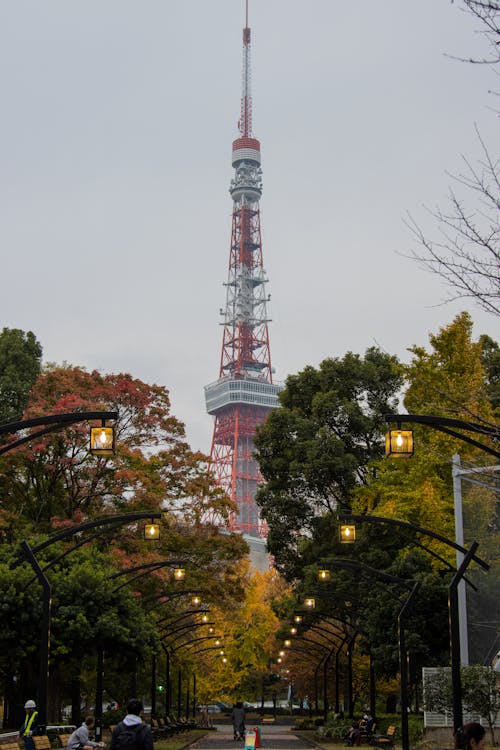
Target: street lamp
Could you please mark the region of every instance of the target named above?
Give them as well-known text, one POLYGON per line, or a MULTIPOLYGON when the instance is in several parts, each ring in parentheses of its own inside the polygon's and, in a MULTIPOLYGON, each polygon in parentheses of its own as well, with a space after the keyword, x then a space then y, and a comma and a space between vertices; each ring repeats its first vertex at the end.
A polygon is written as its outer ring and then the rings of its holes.
POLYGON ((111 426, 105 426, 105 420, 103 420, 101 427, 91 427, 90 434, 90 447, 89 449, 92 454, 103 457, 109 457, 115 454, 115 429, 111 426))
POLYGON ((411 457, 414 452, 413 430, 402 430, 400 426, 395 430, 389 430, 386 434, 385 451, 386 457, 393 457, 397 458, 406 457, 411 457))
POLYGON ((157 523, 150 522, 152 523, 146 523, 144 527, 144 539, 151 541, 157 541, 160 537, 160 525, 157 523))
POLYGON ((340 542, 344 544, 349 543, 354 543, 356 538, 356 529, 354 525, 348 524, 341 524, 339 530, 339 536, 340 542))
MULTIPOLYGON (((431 415, 399 414, 386 414, 383 418, 386 423, 395 422, 398 426, 398 430, 391 430, 388 434, 395 433, 395 444, 397 441, 397 435, 398 431, 402 434, 402 438, 404 443, 403 433, 412 431, 399 430, 402 423, 410 423, 421 424, 432 428, 449 435, 478 448, 492 455, 498 459, 500 455, 499 451, 472 438, 467 434, 463 434, 470 432, 488 437, 494 440, 498 440, 500 436, 500 429, 496 426, 431 415)), ((397 445, 395 445, 395 453, 390 455, 409 455, 397 450, 397 445)))

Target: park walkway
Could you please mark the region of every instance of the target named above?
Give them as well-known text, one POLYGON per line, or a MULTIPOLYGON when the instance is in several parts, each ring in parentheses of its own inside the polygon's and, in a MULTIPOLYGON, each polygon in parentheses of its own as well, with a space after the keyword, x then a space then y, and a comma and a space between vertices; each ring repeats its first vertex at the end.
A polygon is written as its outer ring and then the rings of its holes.
MULTIPOLYGON (((261 734, 261 742, 262 750, 305 750, 308 748, 318 747, 306 739, 296 735, 288 726, 260 725, 261 734)), ((233 730, 231 726, 227 725, 218 725, 216 729, 189 746, 195 750, 244 750, 245 746, 244 741, 235 741, 233 738, 233 730)), ((253 729, 253 725, 247 724, 247 729, 253 729)))

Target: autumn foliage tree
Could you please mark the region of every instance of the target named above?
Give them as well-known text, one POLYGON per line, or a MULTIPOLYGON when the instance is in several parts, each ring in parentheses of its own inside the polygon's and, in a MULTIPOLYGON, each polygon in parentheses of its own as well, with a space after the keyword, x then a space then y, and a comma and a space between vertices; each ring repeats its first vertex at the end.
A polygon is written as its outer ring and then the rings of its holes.
MULTIPOLYGON (((86 545, 83 535, 47 547, 40 555, 41 564, 53 566, 49 574, 53 586, 52 691, 52 712, 57 712, 56 697, 69 689, 65 676, 70 668, 75 676, 94 664, 96 643, 109 646, 108 663, 113 653, 120 674, 131 659, 150 654, 160 646, 154 602, 178 604, 172 572, 168 567, 153 568, 148 575, 119 587, 114 578, 115 573, 171 558, 181 560, 187 571, 186 587, 203 590, 206 601, 216 598, 222 607, 243 597, 242 583, 235 570, 248 548, 241 537, 226 533, 203 523, 207 510, 216 509, 218 517, 227 516, 232 503, 215 484, 207 467, 208 457, 189 448, 183 424, 171 414, 168 390, 161 386, 149 385, 127 374, 102 374, 75 367, 47 367, 34 383, 24 414, 25 418, 78 411, 111 410, 119 413, 116 421, 117 451, 113 458, 96 458, 88 453, 88 424, 78 423, 33 440, 5 454, 0 466, 0 526, 2 558, 7 566, 17 554, 15 543, 24 537, 32 546, 61 528, 77 531, 82 523, 132 511, 162 511, 162 537, 152 546, 142 539, 140 524, 126 524, 110 532, 104 529, 86 545), (85 544, 77 553, 72 547, 77 542, 85 544)), ((1 650, 7 657, 1 666, 7 675, 37 664, 36 608, 39 595, 37 581, 30 584, 34 607, 25 649, 9 652, 10 629, 0 635, 1 650)), ((16 571, 8 571, 0 587, 0 597, 23 598, 23 580, 16 571)), ((14 607, 10 613, 13 631, 27 630, 26 613, 14 607)), ((33 685, 34 671, 28 669, 22 682, 24 691, 33 685)), ((108 680, 112 679, 113 669, 107 668, 108 680)))

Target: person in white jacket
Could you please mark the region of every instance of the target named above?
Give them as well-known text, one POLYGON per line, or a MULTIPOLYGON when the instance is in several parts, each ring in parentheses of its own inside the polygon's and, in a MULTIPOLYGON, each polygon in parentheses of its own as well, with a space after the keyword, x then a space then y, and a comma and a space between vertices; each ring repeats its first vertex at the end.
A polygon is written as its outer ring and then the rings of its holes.
POLYGON ((89 739, 89 732, 94 728, 95 720, 93 716, 88 716, 79 728, 72 733, 67 743, 67 750, 92 750, 97 747, 102 748, 105 746, 103 742, 94 742, 89 739))

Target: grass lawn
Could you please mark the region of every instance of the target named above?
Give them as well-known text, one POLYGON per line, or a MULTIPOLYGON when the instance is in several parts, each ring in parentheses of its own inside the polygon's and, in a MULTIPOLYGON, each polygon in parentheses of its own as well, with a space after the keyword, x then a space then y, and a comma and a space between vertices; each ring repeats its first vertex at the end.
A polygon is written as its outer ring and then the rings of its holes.
POLYGON ((179 750, 191 744, 208 733, 206 729, 195 729, 193 730, 186 731, 173 735, 172 737, 164 738, 155 742, 155 750, 179 750))

